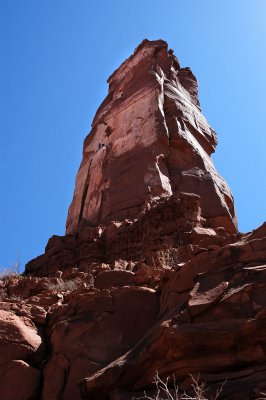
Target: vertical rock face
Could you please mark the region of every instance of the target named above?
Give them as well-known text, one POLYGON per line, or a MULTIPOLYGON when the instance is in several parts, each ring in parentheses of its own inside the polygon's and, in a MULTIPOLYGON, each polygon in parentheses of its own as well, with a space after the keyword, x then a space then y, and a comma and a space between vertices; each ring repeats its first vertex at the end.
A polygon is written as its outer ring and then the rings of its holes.
POLYGON ((179 197, 182 192, 199 195, 202 215, 206 226, 213 227, 223 226, 230 233, 235 232, 237 227, 232 195, 226 183, 217 172, 210 157, 216 146, 216 135, 201 112, 198 97, 198 88, 197 81, 189 68, 181 68, 178 61, 171 50, 168 51, 166 42, 161 40, 155 41, 144 40, 136 49, 133 55, 122 64, 108 79, 109 87, 108 95, 98 110, 94 119, 91 132, 84 141, 83 158, 77 175, 74 196, 69 211, 66 226, 67 233, 75 233, 85 224, 92 226, 107 224, 111 221, 137 220, 144 211, 162 199, 168 199, 174 195, 179 197))
POLYGON ((231 191, 214 167, 210 157, 216 146, 216 136, 199 109, 197 81, 189 68, 182 68, 165 42, 145 40, 109 79, 109 93, 97 112, 89 136, 85 139, 82 163, 78 172, 73 200, 69 210, 66 235, 50 237, 44 253, 27 264, 24 276, 0 276, 0 375, 0 399, 37 400, 130 400, 143 397, 143 389, 150 398, 154 398, 153 379, 157 372, 162 380, 174 375, 175 381, 167 380, 172 391, 176 383, 192 399, 190 376, 200 376, 207 384, 206 398, 212 399, 225 381, 220 399, 247 400, 265 398, 266 386, 266 224, 246 235, 238 233, 231 191))

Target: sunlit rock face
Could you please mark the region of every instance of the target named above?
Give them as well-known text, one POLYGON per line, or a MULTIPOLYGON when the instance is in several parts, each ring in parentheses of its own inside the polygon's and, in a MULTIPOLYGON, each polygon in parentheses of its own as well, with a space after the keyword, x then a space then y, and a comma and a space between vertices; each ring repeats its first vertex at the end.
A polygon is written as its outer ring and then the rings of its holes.
POLYGON ((217 172, 210 157, 215 148, 217 142, 215 133, 201 113, 198 97, 198 82, 189 68, 181 68, 172 50, 168 50, 167 43, 162 40, 152 41, 144 40, 136 49, 133 55, 122 64, 109 78, 109 92, 96 114, 92 126, 92 130, 84 141, 83 158, 77 176, 73 200, 70 206, 66 226, 66 233, 75 233, 84 225, 96 226, 114 221, 134 220, 139 218, 145 211, 163 199, 168 199, 173 195, 178 198, 182 192, 200 195, 201 216, 205 226, 212 227, 224 227, 228 233, 235 233, 237 225, 232 195, 226 183, 217 172))
POLYGON ((0 375, 3 379, 0 388, 0 400, 35 400, 130 400, 143 397, 144 389, 148 398, 155 398, 153 380, 157 373, 163 381, 167 380, 172 394, 177 384, 184 398, 197 398, 191 392, 192 377, 198 377, 207 384, 206 399, 217 398, 216 393, 222 388, 221 399, 252 400, 266 397, 266 224, 245 235, 237 231, 232 195, 227 185, 214 168, 210 156, 216 146, 216 136, 201 113, 198 98, 197 82, 190 69, 181 67, 163 40, 149 42, 145 40, 109 79, 109 94, 96 114, 91 132, 84 142, 83 159, 77 177, 75 191, 67 222, 67 235, 50 237, 43 254, 28 263, 23 277, 11 275, 0 280, 0 375))

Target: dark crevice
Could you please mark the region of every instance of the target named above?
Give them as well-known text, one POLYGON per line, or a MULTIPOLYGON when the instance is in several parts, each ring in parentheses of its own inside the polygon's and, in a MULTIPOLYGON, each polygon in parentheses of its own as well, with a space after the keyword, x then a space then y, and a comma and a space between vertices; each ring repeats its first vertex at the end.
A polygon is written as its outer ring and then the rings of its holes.
POLYGON ((83 213, 85 204, 85 200, 87 195, 88 189, 88 183, 85 183, 82 196, 81 205, 78 221, 78 223, 80 222, 83 216, 83 213))

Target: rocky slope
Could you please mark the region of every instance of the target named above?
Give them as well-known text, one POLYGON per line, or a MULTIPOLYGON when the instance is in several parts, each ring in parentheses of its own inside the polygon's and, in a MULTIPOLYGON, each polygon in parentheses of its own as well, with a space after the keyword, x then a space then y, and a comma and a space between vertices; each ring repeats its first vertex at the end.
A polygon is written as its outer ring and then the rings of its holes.
POLYGON ((209 399, 224 382, 220 399, 257 399, 266 388, 266 224, 250 233, 243 235, 238 232, 232 195, 225 181, 219 176, 210 157, 217 143, 215 133, 201 113, 196 79, 189 68, 182 68, 165 42, 144 40, 133 53, 109 78, 109 93, 97 112, 92 125, 92 131, 85 140, 81 165, 77 175, 74 196, 68 212, 66 236, 53 236, 48 242, 44 254, 29 262, 23 276, 8 276, 0 279, 0 398, 5 400, 68 399, 126 400, 142 396, 144 390, 153 395, 152 381, 157 372, 162 379, 171 376, 169 386, 173 385, 173 374, 182 391, 191 389, 191 376, 198 376, 207 383, 209 399))

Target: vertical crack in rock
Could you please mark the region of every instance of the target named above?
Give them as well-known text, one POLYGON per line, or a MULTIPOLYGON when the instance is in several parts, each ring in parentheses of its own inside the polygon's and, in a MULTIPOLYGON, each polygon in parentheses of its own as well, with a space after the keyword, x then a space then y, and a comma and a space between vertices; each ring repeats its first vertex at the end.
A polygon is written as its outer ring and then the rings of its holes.
POLYGON ((81 202, 80 212, 79 215, 78 222, 80 222, 83 217, 83 214, 85 202, 88 190, 88 183, 85 183, 84 186, 81 202))

